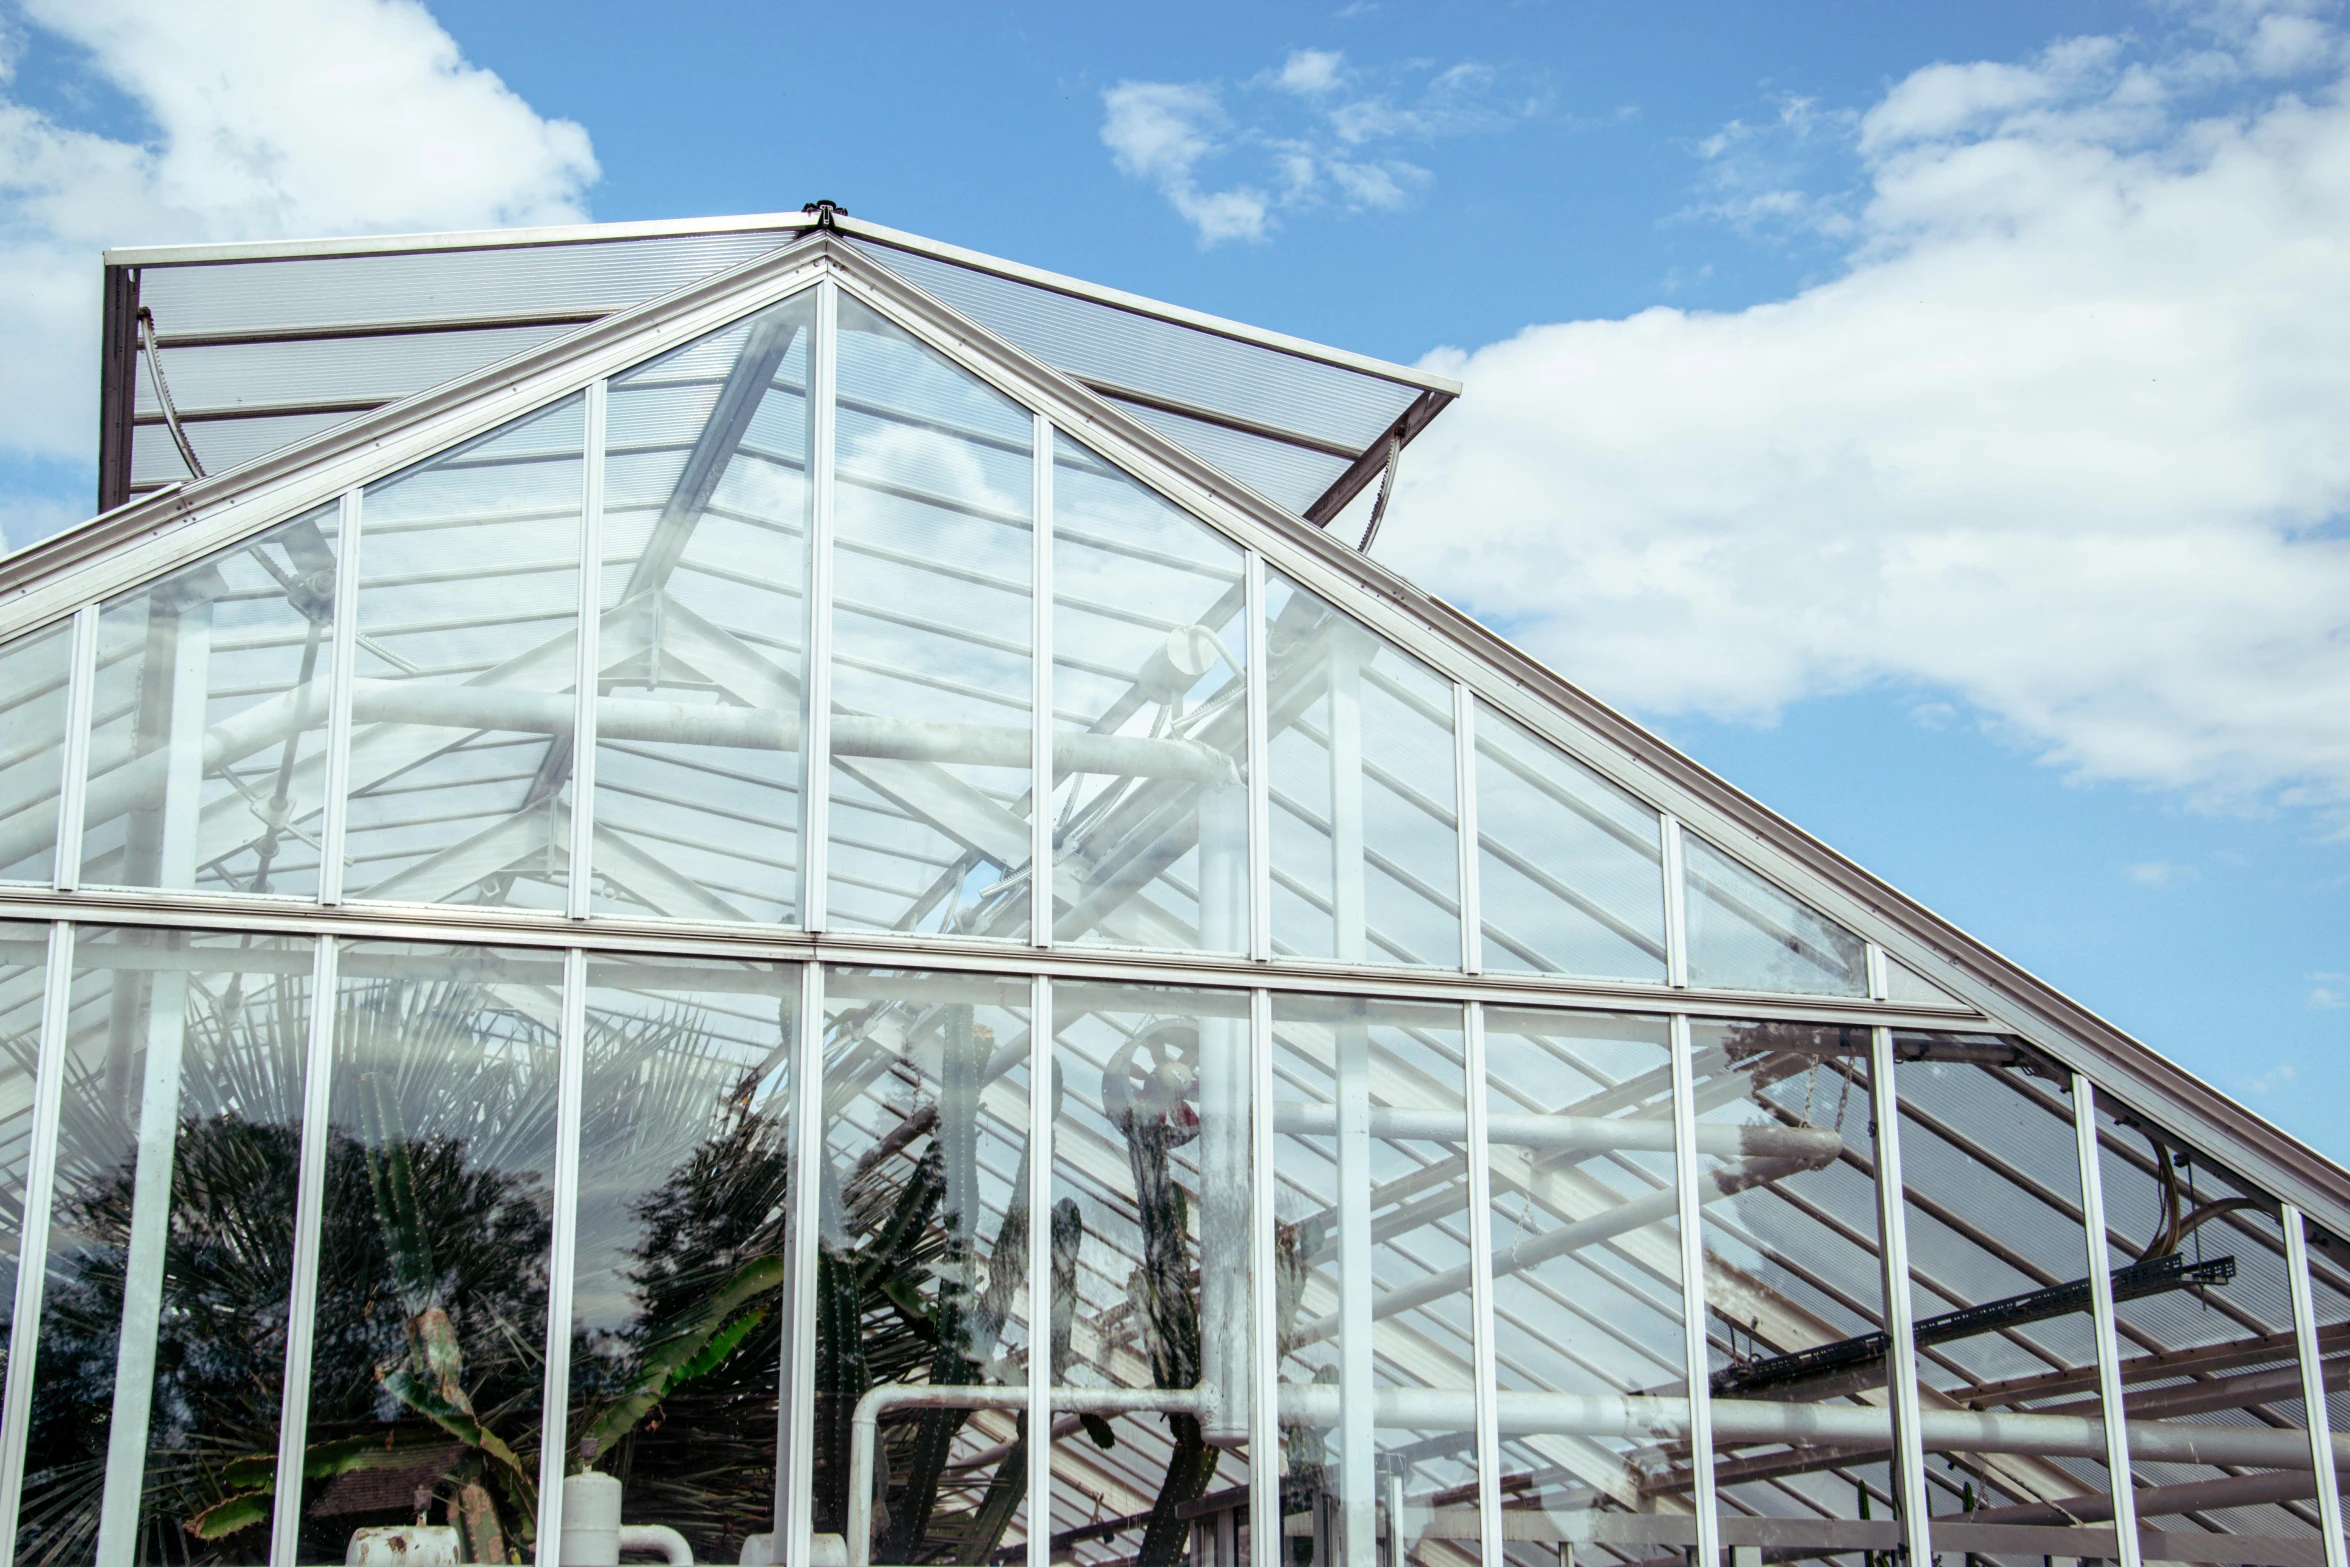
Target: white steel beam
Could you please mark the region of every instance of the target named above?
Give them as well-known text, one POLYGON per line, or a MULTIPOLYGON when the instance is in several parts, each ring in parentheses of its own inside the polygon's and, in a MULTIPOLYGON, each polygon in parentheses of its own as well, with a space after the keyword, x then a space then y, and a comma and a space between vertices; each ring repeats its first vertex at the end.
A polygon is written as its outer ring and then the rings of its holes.
POLYGON ((2076 1140, 2085 1249, 2097 1354, 2098 1381, 2103 1415, 2104 1457, 2113 1507, 2119 1567, 2142 1567, 2131 1456, 2131 1439, 2119 1358, 2115 1308, 2110 1274, 2094 1087, 2083 1074, 2073 1073, 2070 1082, 2076 1140))
POLYGON ((2329 1404, 2322 1371, 2304 1216, 2298 1208, 2285 1203, 2280 1212, 2286 1250, 2305 1423, 2309 1432, 2325 1567, 2346 1567, 2339 1479, 2332 1459, 2329 1404))
POLYGON ((1897 1096, 1891 1028, 1871 1029, 1870 1083, 1872 1111, 1876 1127, 1876 1185, 1879 1220, 1879 1248, 1884 1294, 1884 1327, 1889 1342, 1885 1368, 1894 1429, 1893 1468, 1894 1496, 1900 1508, 1904 1543, 1911 1563, 1931 1562, 1928 1492, 1925 1485, 1917 1354, 1914 1340, 1897 1096))
POLYGON ((833 543, 835 501, 838 289, 829 274, 818 283, 807 398, 810 506, 803 600, 802 761, 800 844, 801 882, 799 903, 801 928, 815 933, 826 929, 829 867, 829 836, 833 543))
POLYGON ((330 1138, 331 1084, 338 987, 338 946, 334 937, 320 937, 313 950, 305 1056, 287 1332, 269 1562, 271 1567, 295 1567, 298 1558, 308 1411, 322 1233, 326 1154, 330 1138))
POLYGON ((352 748, 351 700, 355 663, 359 554, 361 544, 363 491, 354 487, 341 495, 337 531, 337 566, 330 660, 330 712, 324 771, 318 897, 320 905, 331 907, 342 903, 352 748))
POLYGON ((545 1333, 542 1425, 535 1558, 540 1567, 559 1567, 564 1480, 573 1441, 568 1430, 570 1358, 583 1105, 586 954, 576 947, 565 954, 558 1048, 557 1138, 553 1186, 545 1333))
POLYGON ((570 784, 572 803, 566 871, 566 912, 574 921, 588 918, 592 901, 596 770, 601 672, 600 637, 602 617, 603 519, 606 475, 605 454, 608 413, 608 382, 600 377, 586 387, 583 415, 584 432, 579 587, 576 616, 574 691, 575 712, 569 736, 571 749, 570 784))
POLYGON ((1691 1030, 1688 1015, 1677 1013, 1671 1016, 1669 1039, 1672 1113, 1675 1127, 1674 1170, 1683 1323, 1693 1505, 1697 1521, 1699 1562, 1710 1565, 1721 1561, 1711 1406, 1707 1304, 1691 1030))

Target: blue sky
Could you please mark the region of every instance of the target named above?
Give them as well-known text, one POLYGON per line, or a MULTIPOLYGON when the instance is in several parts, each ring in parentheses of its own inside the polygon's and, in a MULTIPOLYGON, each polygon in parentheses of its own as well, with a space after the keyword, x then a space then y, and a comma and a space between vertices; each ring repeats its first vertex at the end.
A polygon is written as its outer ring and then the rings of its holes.
POLYGON ((0 375, 0 527, 20 546, 87 510, 97 250, 102 243, 778 210, 826 195, 879 222, 1465 378, 1470 394, 1413 453, 1380 554, 1481 614, 1830 842, 2336 1158, 2350 1158, 2350 842, 2350 442, 2350 302, 2335 297, 2350 241, 2350 56, 2338 7, 2258 4, 1590 4, 1127 7, 610 5, 362 0, 28 0, 7 12, 14 70, 0 95, 0 327, 22 352, 0 375))

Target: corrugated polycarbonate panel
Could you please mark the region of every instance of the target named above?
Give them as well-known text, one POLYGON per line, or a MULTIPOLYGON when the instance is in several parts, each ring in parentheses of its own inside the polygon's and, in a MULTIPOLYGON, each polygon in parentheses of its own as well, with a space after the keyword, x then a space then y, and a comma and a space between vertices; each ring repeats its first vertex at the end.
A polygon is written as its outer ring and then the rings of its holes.
MULTIPOLYGON (((173 401, 182 416, 215 409, 368 399, 386 403, 432 387, 576 329, 572 324, 547 324, 523 327, 259 343, 164 347, 160 353, 173 401)), ((136 413, 148 416, 162 411, 143 357, 138 365, 136 413)))
MULTIPOLYGON (((208 475, 221 473, 360 416, 347 411, 196 422, 184 427, 208 475)), ((189 477, 164 424, 139 425, 133 437, 132 486, 148 487, 189 477)))
POLYGON ((1121 409, 1186 447, 1196 455, 1292 512, 1301 512, 1329 489, 1348 466, 1347 461, 1326 454, 1121 401, 1121 409))
POLYGON ((1069 374, 1108 382, 1361 449, 1375 441, 1419 394, 1419 389, 1377 377, 908 252, 867 244, 860 249, 1015 344, 1069 374))

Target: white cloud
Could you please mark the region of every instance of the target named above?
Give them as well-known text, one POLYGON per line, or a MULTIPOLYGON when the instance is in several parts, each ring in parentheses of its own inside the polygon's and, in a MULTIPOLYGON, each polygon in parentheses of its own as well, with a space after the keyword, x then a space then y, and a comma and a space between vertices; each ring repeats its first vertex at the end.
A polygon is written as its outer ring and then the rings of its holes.
POLYGON ((2193 868, 2166 861, 2135 862, 2125 867, 2125 874, 2133 883, 2146 888, 2160 890, 2183 882, 2197 879, 2198 874, 2193 868))
POLYGON ((1198 85, 1124 81, 1104 93, 1105 119, 1100 135, 1120 172, 1156 184, 1180 214, 1196 228, 1203 248, 1229 239, 1262 239, 1270 200, 1261 190, 1245 186, 1218 192, 1201 192, 1196 176, 1199 165, 1220 150, 1222 134, 1228 122, 1214 91, 1198 85))
MULTIPOLYGON (((1800 698, 1889 682, 1960 702, 2075 775, 2179 788, 2210 804, 2278 800, 2350 808, 2350 292, 2350 100, 2340 79, 2261 83, 2266 18, 2253 16, 2153 51, 2075 39, 2025 65, 1933 66, 1898 84, 1854 123, 1847 154, 1860 159, 1848 261, 1835 277, 1788 300, 1722 314, 1655 308, 1629 318, 1537 326, 1472 353, 1440 351, 1430 365, 1467 383, 1467 394, 1410 455, 1380 551, 1605 697, 1651 712, 1762 718, 1800 698)), ((2300 52, 2340 70, 2339 34, 2300 52)))
MULTIPOLYGON (((0 79, 0 337, 12 350, 0 364, 0 442, 30 456, 87 460, 94 443, 99 251, 109 245, 566 221, 584 217, 584 191, 598 174, 586 131, 572 122, 544 119, 489 71, 470 64, 424 6, 405 0, 24 0, 25 20, 86 52, 87 65, 145 115, 150 131, 138 141, 113 140, 27 105, 0 79)), ((10 543, 26 542, 10 515, 10 543)))
POLYGON ((2313 1010, 2332 1010, 2350 1008, 2350 975, 2338 972, 2315 972, 2307 976, 2312 985, 2306 996, 2306 1008, 2313 1010))
POLYGON ((1334 91, 1339 85, 1343 55, 1336 51, 1304 49, 1295 51, 1286 60, 1275 78, 1275 84, 1287 91, 1313 97, 1334 91))

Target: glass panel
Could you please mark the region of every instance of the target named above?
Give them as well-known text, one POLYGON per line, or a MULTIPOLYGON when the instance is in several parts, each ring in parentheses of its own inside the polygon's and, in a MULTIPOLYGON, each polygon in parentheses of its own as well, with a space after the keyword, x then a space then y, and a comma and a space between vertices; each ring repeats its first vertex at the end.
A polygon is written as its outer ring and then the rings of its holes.
POLYGON ((1555 1567, 1562 1555, 1601 1551, 1598 1560, 1658 1558, 1697 1543, 1686 1436, 1626 1436, 1636 1423, 1571 1419, 1577 1408, 1622 1408, 1626 1395, 1687 1398, 1669 1041, 1664 1020, 1490 1008, 1486 1014, 1487 1105, 1492 1171, 1495 1344, 1499 1388, 1515 1396, 1500 1448, 1505 1560, 1524 1567, 1555 1567))
POLYGON ((1230 1525, 1233 1507, 1245 1504, 1251 1358, 1248 999, 1245 993, 1067 984, 1055 986, 1054 1163, 1050 1230, 1055 1293, 1050 1350, 1055 1384, 1102 1388, 1215 1389, 1220 1395, 1211 1414, 1096 1416, 1054 1439, 1054 1522, 1057 1532, 1093 1526, 1056 1544, 1079 1560, 1173 1564, 1191 1547, 1194 1526, 1230 1525))
POLYGON ((330 504, 107 605, 101 613, 82 871, 83 884, 309 895, 316 894, 339 529, 338 508, 330 504))
POLYGON ((1887 980, 1887 999, 1897 1004, 1949 1007, 1959 1007, 1966 1005, 1889 956, 1886 960, 1887 980))
POLYGON ((4 715, 9 739, 0 752, 0 880, 48 883, 54 873, 71 644, 71 625, 59 624, 0 647, 0 715, 4 715))
MULTIPOLYGON (((827 971, 823 1144, 824 1212, 818 1242, 814 1519, 820 1535, 844 1531, 852 1483, 852 1411, 867 1389, 886 1384, 1025 1386, 1029 1325, 1025 1287, 1028 1252, 1029 986, 1024 980, 835 969, 827 971)), ((1024 1427, 1013 1410, 900 1407, 881 1416, 871 1561, 983 1560, 1026 1539, 1024 1470, 1006 1462, 1024 1427)))
MULTIPOLYGON (((23 1234, 24 1198, 29 1176, 40 1023, 48 933, 44 925, 0 923, 0 1315, 13 1322, 16 1281, 23 1234)), ((5 1328, 0 1326, 0 1346, 7 1342, 5 1328)))
POLYGON ((2281 1235, 2273 1199, 2251 1189, 2178 1139, 2100 1097, 2098 1123, 2109 1260, 2116 1274, 2116 1324, 2144 1560, 2294 1564, 2317 1560, 2316 1503, 2281 1235))
POLYGON ((17 1561, 266 1562, 283 1378, 312 966, 306 940, 89 929, 77 940, 57 1164, 17 1561))
POLYGON ((423 1542, 447 1560, 480 1564, 531 1558, 536 1520, 562 972, 560 955, 395 943, 355 943, 341 952, 317 1307, 299 1561, 342 1563, 359 1529, 417 1524, 456 1531, 423 1542))
POLYGON ((1285 1524, 1298 1558, 1328 1564, 1452 1563, 1479 1550, 1473 1381, 1474 1361, 1461 1017, 1455 1006, 1279 996, 1274 1002, 1276 1307, 1280 1359, 1285 1524))
POLYGON ((1774 1023, 1700 1023, 1693 1030, 1699 1178, 1717 1486, 1726 1544, 1767 1546, 1862 1567, 1869 1555, 1898 1549, 1883 1343, 1884 1320, 1867 1029, 1774 1023))
POLYGON ((749 1535, 772 1534, 786 1220, 788 1060, 795 1031, 797 970, 762 964, 618 957, 588 962, 583 1105, 565 1467, 574 1477, 591 1470, 623 1486, 620 1522, 678 1529, 700 1561, 737 1562, 749 1535))
POLYGON ((355 898, 561 908, 565 901, 571 693, 575 685, 583 400, 575 396, 457 450, 366 489, 361 529, 345 892, 355 898))
POLYGON ((1482 702, 1475 723, 1478 759, 1476 774, 1483 964, 1489 971, 1565 974, 1662 982, 1666 976, 1660 816, 1654 811, 1482 702))
POLYGON ((1054 478, 1055 930, 1058 941, 1241 954, 1247 949, 1245 755, 1247 746, 1243 558, 1237 546, 1064 435, 1056 434, 1054 478))
POLYGON ((804 293, 608 383, 596 783, 595 907, 604 913, 797 923, 803 598, 809 497, 806 379, 814 296, 804 293))
POLYGON ((1418 662, 1275 573, 1268 572, 1270 778, 1274 939, 1276 952, 1317 958, 1459 968, 1460 944, 1452 686, 1418 662))
POLYGON ((1025 938, 1031 771, 1032 417, 852 299, 840 301, 833 571, 832 777, 829 909, 836 927, 1025 938))
POLYGON ((2088 1261, 2069 1074, 2006 1040, 1973 1036, 1896 1035, 1908 1247, 1932 1537, 1937 1548, 2026 1567, 2049 1556, 2113 1557, 2111 1475, 2102 1460, 2104 1431, 2097 1400, 2096 1337, 2086 1277, 2088 1261), (2072 1418, 2084 1428, 2077 1451, 2028 1453, 1952 1445, 1930 1422, 1944 1413, 1975 1410, 2053 1414, 2072 1418))
POLYGON ((1864 942, 1730 859, 1693 833, 1683 834, 1690 982, 1695 987, 1860 996, 1868 994, 1864 942))

